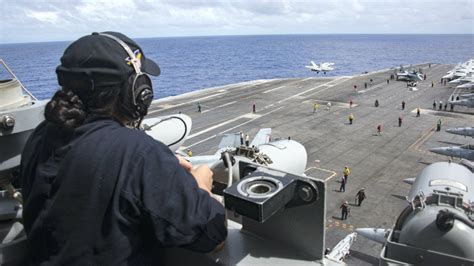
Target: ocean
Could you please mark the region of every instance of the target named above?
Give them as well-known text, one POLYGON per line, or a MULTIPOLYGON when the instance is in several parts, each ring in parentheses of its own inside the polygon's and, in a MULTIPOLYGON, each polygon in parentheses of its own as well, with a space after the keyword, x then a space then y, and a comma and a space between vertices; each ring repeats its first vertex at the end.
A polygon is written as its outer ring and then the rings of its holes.
MULTIPOLYGON (((245 81, 261 79, 314 77, 325 75, 309 71, 304 65, 310 65, 310 61, 335 63, 335 70, 330 72, 325 76, 355 75, 367 71, 371 71, 411 64, 416 64, 428 62, 450 64, 456 64, 474 57, 474 35, 264 35, 260 36, 178 37, 135 39, 142 48, 146 56, 158 63, 162 72, 160 77, 152 77, 156 99, 176 95, 201 89, 245 81)), ((55 73, 55 69, 63 52, 70 42, 49 42, 43 43, 0 44, 0 56, 29 90, 39 99, 46 99, 51 97, 58 87, 55 73)), ((9 75, 2 70, 0 78, 5 78, 9 75)))

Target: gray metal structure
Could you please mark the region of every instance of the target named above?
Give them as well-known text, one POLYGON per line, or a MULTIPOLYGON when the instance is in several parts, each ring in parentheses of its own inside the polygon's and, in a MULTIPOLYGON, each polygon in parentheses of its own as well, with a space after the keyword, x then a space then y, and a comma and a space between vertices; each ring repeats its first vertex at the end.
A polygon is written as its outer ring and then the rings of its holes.
POLYGON ((380 265, 389 265, 411 264, 420 265, 474 265, 474 190, 474 174, 467 168, 459 164, 447 162, 437 162, 426 167, 413 183, 407 199, 410 204, 399 216, 393 229, 387 231, 375 230, 371 233, 368 229, 356 230, 361 234, 381 243, 381 236, 385 235, 386 241, 380 255, 380 265))
POLYGON ((29 92, 24 87, 4 62, 0 58, 0 64, 10 73, 11 77, 0 81, 0 185, 4 190, 0 192, 0 229, 0 264, 5 265, 19 263, 24 257, 24 252, 26 243, 26 239, 21 222, 22 199, 21 192, 14 187, 11 182, 20 164, 22 150, 27 138, 40 122, 44 120, 43 113, 46 101, 39 101, 29 92))

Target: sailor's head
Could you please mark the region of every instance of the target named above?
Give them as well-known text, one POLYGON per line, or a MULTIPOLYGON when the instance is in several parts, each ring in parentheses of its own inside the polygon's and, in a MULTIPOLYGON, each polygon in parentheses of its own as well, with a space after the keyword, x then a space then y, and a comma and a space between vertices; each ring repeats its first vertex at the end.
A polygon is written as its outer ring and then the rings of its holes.
POLYGON ((61 63, 56 70, 59 85, 61 85, 63 90, 70 91, 77 95, 88 111, 103 109, 112 103, 116 102, 114 110, 130 120, 137 120, 145 116, 153 98, 152 84, 148 75, 159 76, 160 70, 156 63, 145 57, 143 50, 132 40, 119 32, 94 33, 80 38, 68 46, 61 58, 61 63))

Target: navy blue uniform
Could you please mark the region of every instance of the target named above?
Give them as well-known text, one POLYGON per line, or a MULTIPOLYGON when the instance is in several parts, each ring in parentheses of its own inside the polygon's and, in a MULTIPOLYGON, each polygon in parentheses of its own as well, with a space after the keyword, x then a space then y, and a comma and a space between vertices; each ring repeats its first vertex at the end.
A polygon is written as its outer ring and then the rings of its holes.
POLYGON ((41 123, 30 137, 23 152, 20 176, 25 200, 24 211, 24 224, 28 239, 30 264, 81 265, 156 265, 160 263, 160 253, 164 247, 178 246, 201 252, 210 252, 227 237, 224 207, 198 186, 192 175, 183 168, 168 147, 140 131, 126 128, 110 118, 95 117, 73 131, 68 133, 47 122, 41 123))

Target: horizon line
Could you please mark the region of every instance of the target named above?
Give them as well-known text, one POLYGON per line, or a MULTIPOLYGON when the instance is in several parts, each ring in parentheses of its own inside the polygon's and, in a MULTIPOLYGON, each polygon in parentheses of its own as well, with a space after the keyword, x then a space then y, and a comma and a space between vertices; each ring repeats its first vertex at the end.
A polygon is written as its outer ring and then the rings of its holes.
MULTIPOLYGON (((149 39, 172 38, 185 38, 208 37, 241 37, 264 36, 300 36, 323 35, 474 35, 474 33, 287 33, 277 34, 271 33, 267 34, 263 33, 264 34, 235 34, 213 35, 183 35, 181 36, 177 35, 146 37, 130 37, 133 39, 149 39)), ((51 40, 49 41, 15 42, 0 42, 0 45, 23 44, 43 43, 62 42, 70 42, 74 40, 51 40)), ((85 36, 84 34, 79 37, 85 36)))

